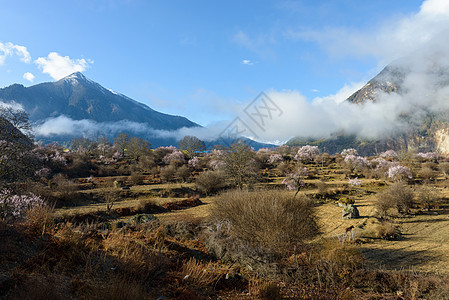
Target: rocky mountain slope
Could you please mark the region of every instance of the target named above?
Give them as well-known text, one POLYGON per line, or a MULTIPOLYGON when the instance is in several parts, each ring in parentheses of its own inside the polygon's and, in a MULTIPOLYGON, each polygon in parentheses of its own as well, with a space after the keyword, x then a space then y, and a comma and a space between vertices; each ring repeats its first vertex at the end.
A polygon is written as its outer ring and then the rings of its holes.
POLYGON ((33 122, 39 122, 54 117, 64 115, 74 120, 81 120, 85 119, 100 122, 111 122, 125 120, 142 123, 146 123, 150 127, 154 129, 174 130, 183 127, 193 127, 199 125, 181 116, 174 116, 158 112, 143 104, 123 95, 114 92, 103 87, 99 84, 87 78, 81 72, 76 72, 58 81, 39 84, 28 87, 18 84, 14 84, 8 87, 0 89, 0 99, 4 102, 13 101, 22 105, 25 110, 30 114, 30 120, 33 122))
POLYGON ((346 101, 358 105, 362 105, 367 102, 390 101, 396 96, 400 99, 410 107, 409 112, 399 114, 398 119, 406 125, 406 129, 393 136, 371 140, 366 139, 355 136, 348 136, 343 133, 334 133, 331 138, 319 140, 296 138, 291 139, 287 144, 294 145, 314 144, 330 153, 335 153, 350 147, 359 149, 360 154, 371 155, 390 149, 401 150, 430 151, 438 151, 445 155, 449 155, 449 107, 445 108, 441 97, 449 94, 446 90, 449 86, 449 70, 430 61, 416 63, 408 56, 387 66, 364 86, 349 97, 346 101))

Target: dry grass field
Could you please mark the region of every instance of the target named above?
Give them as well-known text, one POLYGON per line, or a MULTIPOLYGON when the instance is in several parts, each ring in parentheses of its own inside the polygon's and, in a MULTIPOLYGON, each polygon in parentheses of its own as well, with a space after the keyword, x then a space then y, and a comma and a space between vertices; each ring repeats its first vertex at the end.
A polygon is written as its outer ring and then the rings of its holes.
MULTIPOLYGON (((51 291, 54 299, 63 299, 66 294, 85 299, 103 299, 106 294, 109 299, 218 299, 358 299, 447 299, 449 275, 449 182, 439 166, 448 163, 413 160, 400 161, 410 168, 414 178, 406 180, 388 178, 384 170, 379 171, 375 165, 356 169, 347 164, 341 156, 326 156, 324 160, 296 161, 290 153, 284 162, 277 165, 267 163, 267 153, 253 154, 258 160, 257 169, 250 165, 231 171, 246 176, 248 181, 237 182, 232 172, 223 177, 225 170, 213 170, 208 165, 214 158, 203 156, 201 169, 187 169, 186 163, 166 164, 159 162, 148 172, 137 171, 136 162, 125 158, 107 166, 97 165, 109 175, 87 177, 58 175, 34 184, 33 191, 55 203, 55 210, 33 210, 20 222, 0 221, 0 236, 6 241, 0 246, 1 260, 7 269, 0 271, 0 294, 10 298, 18 293, 24 299, 38 291, 51 291), (343 220, 342 209, 347 203, 353 203, 360 213, 357 218, 343 220), (297 180, 297 189, 287 190, 288 180, 297 180), (426 189, 439 196, 425 202, 426 189), (48 279, 59 282, 58 289, 53 291, 48 279), (388 208, 383 208, 381 199, 387 199, 388 208), (350 182, 355 178, 361 180, 357 185, 350 182), (306 168, 308 172, 292 174, 306 168), (179 177, 187 171, 190 177, 179 177), (184 167, 183 173, 177 171, 184 167)), ((68 166, 69 174, 77 173, 68 166)))

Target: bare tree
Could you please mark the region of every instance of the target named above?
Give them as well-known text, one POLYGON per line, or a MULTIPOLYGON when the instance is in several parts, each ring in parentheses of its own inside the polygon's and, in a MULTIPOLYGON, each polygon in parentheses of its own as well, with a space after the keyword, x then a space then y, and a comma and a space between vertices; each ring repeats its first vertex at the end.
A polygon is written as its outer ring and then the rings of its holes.
POLYGON ((256 162, 254 158, 255 154, 252 150, 250 146, 243 142, 239 141, 231 145, 228 153, 223 156, 224 166, 224 170, 227 177, 231 179, 238 188, 242 188, 244 184, 247 184, 253 181, 257 177, 256 166, 256 162))
POLYGON ((135 137, 131 137, 129 140, 127 147, 127 154, 131 157, 138 161, 141 156, 147 155, 150 153, 151 145, 148 141, 141 138, 135 137))
MULTIPOLYGON (((33 176, 37 168, 38 164, 37 158, 32 152, 33 144, 32 139, 28 137, 18 129, 6 118, 0 117, 0 185, 8 184, 14 182, 21 181, 33 176)), ((20 120, 20 116, 14 117, 14 110, 8 110, 9 118, 20 120)), ((19 115, 23 115, 22 112, 18 112, 19 115)))
POLYGON ((0 107, 0 118, 2 118, 6 120, 28 137, 33 139, 32 130, 32 125, 30 121, 29 120, 29 114, 25 111, 21 109, 15 109, 12 107, 0 107))
POLYGON ((120 132, 116 137, 114 140, 114 145, 121 154, 124 155, 125 149, 127 149, 130 140, 130 136, 127 134, 123 132, 120 132))
POLYGON ((179 142, 179 149, 181 150, 185 150, 188 154, 191 158, 192 157, 200 151, 202 151, 206 150, 206 147, 205 142, 194 136, 186 136, 181 140, 179 142))

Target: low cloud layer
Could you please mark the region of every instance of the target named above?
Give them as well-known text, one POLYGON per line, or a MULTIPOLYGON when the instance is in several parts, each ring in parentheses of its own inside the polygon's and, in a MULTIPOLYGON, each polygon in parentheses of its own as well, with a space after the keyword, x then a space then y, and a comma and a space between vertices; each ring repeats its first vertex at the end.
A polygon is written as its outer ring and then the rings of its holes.
MULTIPOLYGON (((429 113, 438 114, 449 109, 449 45, 442 41, 429 44, 412 54, 394 62, 391 66, 396 71, 391 78, 386 78, 385 83, 396 80, 400 82, 400 93, 386 93, 381 90, 376 91, 376 102, 367 101, 363 104, 353 104, 345 101, 350 95, 361 87, 363 83, 348 84, 334 94, 326 97, 318 97, 312 100, 307 98, 298 91, 266 91, 268 107, 261 102, 249 102, 232 108, 237 112, 236 116, 247 128, 243 135, 260 141, 280 144, 296 136, 308 138, 326 138, 336 133, 354 134, 362 138, 375 139, 390 137, 405 132, 415 125, 420 124, 429 113)), ((180 139, 187 135, 194 135, 206 141, 214 140, 224 135, 232 120, 218 122, 210 126, 198 128, 184 128, 174 131, 155 130, 142 123, 123 121, 115 123, 99 123, 88 120, 72 120, 64 115, 48 120, 35 128, 37 136, 65 135, 82 132, 86 136, 95 136, 101 134, 114 135, 120 131, 124 131, 161 138, 171 138, 180 139)))
POLYGON ((145 135, 151 137, 180 139, 187 135, 193 135, 207 141, 213 140, 217 138, 222 130, 227 125, 225 121, 206 127, 184 128, 173 131, 153 129, 145 123, 141 123, 125 120, 117 122, 97 122, 85 119, 81 120, 74 120, 66 116, 62 115, 54 118, 50 118, 34 127, 34 133, 39 137, 64 136, 81 136, 90 138, 94 138, 100 135, 114 136, 120 132, 128 132, 137 135, 145 135))

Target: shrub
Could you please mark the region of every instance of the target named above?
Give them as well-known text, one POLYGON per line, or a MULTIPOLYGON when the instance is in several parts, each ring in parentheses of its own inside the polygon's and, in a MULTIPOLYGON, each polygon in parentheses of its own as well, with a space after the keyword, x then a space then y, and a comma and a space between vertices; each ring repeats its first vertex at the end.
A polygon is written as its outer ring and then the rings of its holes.
POLYGON ((62 198, 66 200, 72 199, 77 189, 77 185, 71 180, 70 181, 67 177, 60 173, 54 176, 52 181, 55 185, 55 191, 59 193, 60 193, 61 198, 62 198))
POLYGON ((407 213, 412 206, 414 197, 412 190, 402 182, 396 182, 386 190, 378 194, 377 198, 377 202, 376 206, 380 214, 384 216, 387 215, 388 208, 396 208, 399 213, 402 214, 407 213))
POLYGON ((259 298, 257 299, 272 300, 278 300, 282 299, 281 290, 279 286, 275 283, 274 282, 270 282, 264 283, 263 282, 258 285, 253 287, 254 291, 254 292, 250 293, 259 298))
POLYGON ((352 155, 356 156, 358 155, 358 151, 356 149, 352 148, 347 148, 349 149, 344 149, 341 153, 342 156, 352 155))
POLYGON ((200 287, 205 287, 214 286, 218 281, 222 275, 220 274, 219 270, 215 270, 214 265, 211 263, 204 264, 198 261, 194 258, 191 258, 183 264, 181 273, 184 280, 195 286, 200 287))
POLYGON ((0 218, 6 220, 13 218, 20 218, 24 217, 27 211, 33 207, 37 206, 41 206, 45 205, 43 199, 31 193, 27 195, 16 195, 11 192, 11 190, 3 189, 5 190, 0 191, 0 218))
POLYGON ((322 195, 323 195, 327 192, 329 187, 325 182, 321 181, 320 181, 316 183, 316 185, 318 189, 318 193, 322 195))
POLYGON ((296 200, 291 194, 274 190, 244 191, 234 190, 223 194, 218 198, 212 210, 211 214, 212 218, 221 222, 229 222, 230 226, 230 233, 237 238, 248 242, 251 246, 260 247, 274 251, 284 251, 295 245, 301 244, 304 240, 315 236, 318 232, 318 227, 314 211, 314 205, 305 195, 296 200))
POLYGON ((161 179, 165 182, 169 182, 169 181, 173 180, 176 171, 176 167, 173 165, 169 165, 169 166, 162 168, 160 172, 161 179))
POLYGON ((390 240, 397 238, 400 234, 400 232, 397 227, 393 225, 394 224, 388 222, 384 222, 384 223, 378 225, 375 230, 375 234, 377 238, 385 239, 390 240))
POLYGON ((449 162, 444 162, 440 164, 439 167, 441 171, 444 175, 446 178, 449 174, 449 162))
POLYGON ((380 158, 388 158, 393 159, 398 158, 398 154, 393 150, 388 150, 384 152, 379 155, 380 158))
POLYGON ((199 189, 205 193, 208 194, 215 192, 225 187, 226 185, 225 176, 219 171, 208 171, 201 173, 196 180, 196 184, 199 189))
POLYGON ((132 183, 134 185, 141 185, 143 182, 144 176, 141 175, 136 172, 132 172, 130 176, 128 177, 128 181, 132 183))
POLYGON ((344 198, 341 198, 340 197, 339 202, 344 204, 346 205, 355 204, 355 200, 351 198, 350 198, 342 197, 344 198))
POLYGON ((304 179, 308 177, 309 173, 308 169, 305 167, 300 167, 296 172, 287 174, 286 178, 281 183, 285 184, 287 189, 290 190, 294 190, 296 191, 295 196, 297 195, 301 188, 305 185, 304 180, 304 179))
POLYGON ((32 207, 26 211, 26 222, 32 232, 38 233, 43 235, 49 230, 51 230, 54 224, 53 208, 47 205, 38 205, 32 207))
POLYGON ((181 165, 183 166, 179 167, 175 174, 177 178, 184 182, 190 177, 191 173, 190 168, 185 165, 181 165))
POLYGON ((401 165, 394 165, 390 166, 387 172, 388 177, 394 180, 410 179, 414 178, 413 177, 409 168, 401 165))
POLYGON ((164 209, 156 203, 156 201, 152 199, 140 199, 136 208, 136 212, 141 214, 145 213, 148 214, 164 211, 164 209))
POLYGON ((426 183, 430 182, 434 180, 435 174, 433 170, 429 167, 424 167, 419 171, 419 175, 423 178, 426 183))
POLYGON ((348 183, 350 184, 348 185, 355 186, 360 186, 362 185, 362 181, 360 180, 356 177, 357 178, 349 179, 348 183))
POLYGON ((421 206, 421 208, 425 209, 430 210, 430 208, 436 204, 441 197, 439 193, 436 189, 425 186, 423 186, 418 190, 417 201, 421 206))

